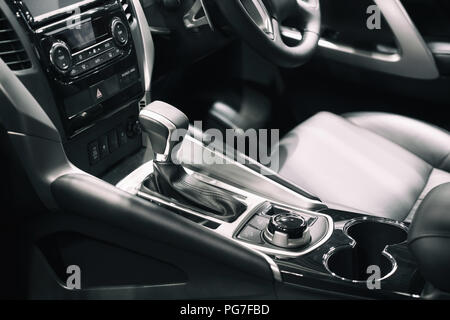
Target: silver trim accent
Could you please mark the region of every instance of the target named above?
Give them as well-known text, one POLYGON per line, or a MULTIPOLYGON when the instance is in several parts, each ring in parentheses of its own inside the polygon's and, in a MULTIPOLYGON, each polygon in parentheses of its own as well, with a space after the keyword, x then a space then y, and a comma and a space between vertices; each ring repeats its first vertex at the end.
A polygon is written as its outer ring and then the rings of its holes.
POLYGON ((423 79, 434 79, 439 77, 439 73, 432 54, 402 4, 400 0, 387 1, 383 0, 374 0, 393 32, 398 44, 399 52, 394 54, 390 54, 366 51, 332 42, 322 38, 319 42, 319 53, 325 57, 341 62, 383 72, 412 78, 423 79))
MULTIPOLYGON (((352 241, 348 244, 337 247, 331 247, 329 251, 323 256, 323 264, 327 271, 333 276, 347 282, 356 283, 366 283, 366 280, 357 280, 345 278, 338 275, 329 269, 328 262, 332 255, 338 251, 349 247, 354 248, 356 244, 356 242, 348 233, 349 228, 357 224, 369 221, 378 223, 385 224, 393 225, 400 228, 406 232, 408 232, 408 227, 403 223, 399 221, 387 219, 379 217, 364 217, 352 219, 345 223, 343 229, 343 233, 352 241)), ((388 251, 388 247, 393 245, 385 245, 387 246, 383 249, 382 254, 392 263, 392 268, 390 272, 380 279, 380 281, 387 279, 395 273, 398 267, 397 261, 395 259, 388 251)), ((395 245, 404 243, 408 240, 405 239, 404 241, 396 244, 395 245)))
POLYGON ((154 34, 165 35, 169 35, 171 34, 171 30, 169 28, 161 27, 149 26, 150 30, 151 33, 154 34))
POLYGON ((154 52, 155 52, 153 40, 145 13, 139 0, 128 0, 135 15, 135 18, 130 26, 131 31, 136 48, 140 69, 141 74, 143 75, 144 81, 145 96, 143 100, 149 103, 151 100, 150 94, 151 90, 151 85, 154 63, 154 52))
POLYGON ((204 4, 203 0, 196 0, 192 7, 188 11, 183 17, 183 21, 186 28, 189 29, 197 28, 204 25, 209 25, 209 26, 213 32, 214 28, 211 22, 209 13, 208 12, 205 5, 204 4), (199 18, 196 18, 198 14, 202 9, 205 15, 199 18))
POLYGON ((303 277, 304 275, 299 273, 287 271, 286 270, 282 270, 281 273, 284 274, 292 275, 298 277, 303 277))
POLYGON ((139 117, 145 118, 152 122, 156 121, 160 123, 165 126, 168 130, 168 136, 166 142, 165 150, 163 154, 159 154, 155 153, 155 160, 158 162, 164 162, 169 160, 171 150, 170 147, 170 142, 173 134, 178 128, 168 119, 159 114, 147 109, 144 109, 140 112, 139 117))
POLYGON ((282 36, 299 42, 303 39, 301 32, 298 30, 297 29, 284 26, 281 25, 280 28, 280 32, 282 36))
POLYGON ((273 40, 274 38, 274 30, 272 20, 270 15, 264 3, 260 0, 240 0, 240 4, 249 17, 257 27, 267 35, 273 40))
POLYGON ((72 54, 70 49, 67 44, 63 41, 62 40, 58 40, 53 43, 49 53, 51 63, 55 68, 55 69, 61 73, 65 74, 66 73, 69 71, 73 63, 72 60, 72 54), (56 49, 60 48, 61 47, 67 50, 69 54, 70 58, 70 63, 67 67, 66 69, 62 69, 57 66, 54 60, 53 55, 56 49))
POLYGON ((271 269, 274 276, 274 278, 276 281, 280 282, 284 281, 282 279, 281 272, 278 265, 276 264, 274 260, 265 254, 257 250, 249 248, 251 251, 259 255, 264 258, 269 265, 271 269))

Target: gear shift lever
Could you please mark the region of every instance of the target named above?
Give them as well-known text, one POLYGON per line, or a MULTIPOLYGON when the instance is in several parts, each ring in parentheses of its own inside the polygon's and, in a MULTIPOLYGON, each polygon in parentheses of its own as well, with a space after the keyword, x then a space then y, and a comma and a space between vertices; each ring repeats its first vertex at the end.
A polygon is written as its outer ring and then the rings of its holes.
POLYGON ((227 220, 232 220, 240 215, 245 211, 246 207, 242 202, 236 199, 232 193, 206 183, 188 174, 181 165, 174 164, 171 157, 175 146, 181 141, 172 138, 175 133, 181 140, 185 135, 189 126, 189 120, 181 111, 170 105, 156 100, 141 111, 139 118, 144 131, 148 134, 155 155, 154 166, 154 174, 143 184, 149 189, 165 196, 175 199, 184 204, 196 207, 208 212, 212 215, 227 220))
POLYGON ((142 110, 139 116, 139 119, 144 131, 148 134, 155 156, 155 161, 160 162, 171 162, 170 158, 174 147, 179 142, 171 138, 177 129, 177 134, 182 134, 180 140, 184 138, 189 126, 189 120, 184 113, 169 104, 159 101, 155 101, 142 110))

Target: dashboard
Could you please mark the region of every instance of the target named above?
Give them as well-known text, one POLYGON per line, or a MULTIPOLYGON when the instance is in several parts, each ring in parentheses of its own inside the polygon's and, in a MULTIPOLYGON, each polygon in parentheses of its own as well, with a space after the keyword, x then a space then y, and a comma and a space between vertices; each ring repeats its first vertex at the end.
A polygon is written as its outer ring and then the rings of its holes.
MULTIPOLYGON (((39 90, 36 99, 47 95, 46 100, 53 103, 42 103, 58 125, 66 153, 71 162, 84 171, 94 174, 100 174, 112 165, 142 147, 142 140, 138 123, 139 103, 144 99, 146 91, 142 64, 136 52, 141 52, 142 44, 138 33, 132 31, 132 22, 123 7, 124 3, 114 0, 58 0, 46 1, 26 0, 9 2, 10 9, 19 17, 19 21, 34 54, 29 55, 37 59, 34 67, 44 78, 48 86, 47 90, 39 90)), ((31 78, 25 74, 23 78, 31 78)))

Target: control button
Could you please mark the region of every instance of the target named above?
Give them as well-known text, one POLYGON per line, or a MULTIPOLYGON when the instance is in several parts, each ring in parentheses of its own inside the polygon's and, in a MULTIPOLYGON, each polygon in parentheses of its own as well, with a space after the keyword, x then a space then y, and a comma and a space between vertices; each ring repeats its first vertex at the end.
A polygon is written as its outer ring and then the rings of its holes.
POLYGON ((104 51, 111 50, 109 49, 113 48, 114 44, 112 40, 108 40, 110 41, 107 41, 101 45, 102 50, 104 51))
POLYGON ((278 214, 271 217, 269 224, 264 231, 264 238, 270 243, 283 248, 290 248, 299 247, 307 244, 311 241, 311 237, 307 223, 307 221, 301 216, 290 213, 284 213, 282 214, 278 214))
POLYGON ((254 227, 260 230, 263 230, 268 226, 269 222, 269 218, 258 215, 256 215, 250 220, 249 224, 254 227))
POLYGON ((122 146, 126 144, 128 140, 128 138, 125 129, 121 127, 119 127, 118 129, 117 127, 117 132, 119 140, 119 146, 122 146))
POLYGON ((108 138, 109 150, 111 153, 118 149, 119 147, 119 143, 118 139, 117 132, 116 130, 113 130, 108 133, 108 138))
POLYGON ((83 64, 75 65, 70 72, 71 77, 72 76, 76 76, 88 70, 89 68, 88 64, 86 63, 81 63, 83 64))
POLYGON ((108 138, 105 134, 104 136, 100 137, 99 142, 99 146, 100 156, 102 159, 106 157, 109 153, 108 138))
POLYGON ((88 52, 90 52, 90 56, 94 56, 98 54, 102 51, 100 47, 99 48, 98 46, 93 48, 88 52))
POLYGON ((89 68, 92 69, 97 67, 104 63, 106 60, 104 56, 102 55, 101 55, 94 58, 89 61, 89 68))
POLYGON ((121 46, 125 46, 128 42, 129 38, 128 30, 125 24, 124 24, 120 18, 116 17, 112 20, 111 25, 111 30, 113 38, 116 42, 117 44, 121 46))
POLYGON ((114 48, 108 51, 104 54, 106 58, 106 60, 114 59, 116 57, 120 55, 121 55, 121 50, 117 48, 114 48))
POLYGON ((100 161, 100 155, 99 146, 97 141, 92 141, 94 142, 89 143, 88 148, 88 152, 90 164, 93 165, 100 161))
POLYGON ((83 53, 78 53, 76 54, 72 57, 74 64, 77 64, 85 60, 86 60, 87 56, 87 53, 85 52, 81 52, 83 53))
POLYGON ((239 239, 254 243, 260 244, 264 243, 263 242, 261 238, 261 230, 259 230, 251 226, 247 226, 239 233, 238 238, 239 239))
POLYGON ((306 230, 307 226, 306 220, 297 215, 291 214, 278 214, 280 215, 273 216, 270 220, 268 227, 269 233, 270 231, 273 235, 276 231, 286 234, 291 238, 296 239, 302 237, 304 231, 306 230))
POLYGON ((94 102, 97 103, 103 102, 103 101, 112 97, 120 92, 119 82, 118 79, 118 75, 115 75, 111 77, 94 85, 89 88, 94 102))
POLYGON ((51 62, 55 67, 58 71, 64 73, 68 71, 72 65, 72 56, 69 48, 64 41, 56 41, 52 46, 50 52, 50 60, 51 62))
POLYGON ((103 88, 100 86, 95 86, 91 88, 91 93, 93 97, 96 102, 100 102, 106 99, 105 94, 103 88))

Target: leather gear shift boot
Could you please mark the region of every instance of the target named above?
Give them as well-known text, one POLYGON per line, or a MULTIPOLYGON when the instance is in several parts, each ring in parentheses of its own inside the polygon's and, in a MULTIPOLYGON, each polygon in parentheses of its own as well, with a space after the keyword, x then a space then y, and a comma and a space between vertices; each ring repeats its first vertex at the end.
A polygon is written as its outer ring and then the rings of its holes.
POLYGON ((175 199, 184 204, 196 207, 216 215, 225 220, 233 220, 242 214, 246 210, 246 206, 240 201, 234 198, 232 193, 206 183, 188 174, 181 165, 177 165, 170 162, 154 162, 154 172, 151 178, 153 186, 156 190, 155 191, 167 197, 175 199))

